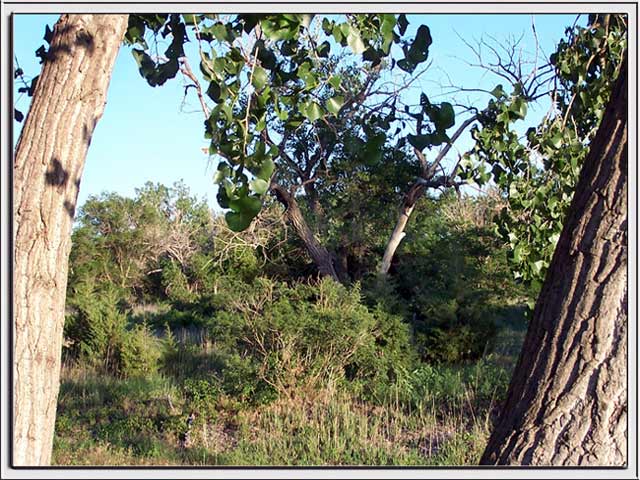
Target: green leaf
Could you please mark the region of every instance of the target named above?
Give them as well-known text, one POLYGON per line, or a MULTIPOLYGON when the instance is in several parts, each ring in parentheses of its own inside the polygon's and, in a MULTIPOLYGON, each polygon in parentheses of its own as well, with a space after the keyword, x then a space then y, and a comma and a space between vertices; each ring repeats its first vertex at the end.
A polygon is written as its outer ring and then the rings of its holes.
POLYGON ((323 117, 323 112, 321 107, 318 103, 314 102, 309 102, 301 107, 300 111, 310 122, 314 122, 319 119, 323 117))
POLYGON ((299 30, 300 24, 302 19, 297 15, 270 15, 260 20, 260 25, 262 30, 269 39, 275 41, 294 39, 299 30))
POLYGON ((221 89, 220 85, 216 82, 215 81, 211 81, 208 88, 207 89, 207 95, 215 102, 219 103, 221 100, 221 89))
POLYGON ((415 148, 419 150, 423 150, 424 148, 432 146, 432 134, 427 134, 417 135, 409 134, 407 137, 408 142, 415 148))
POLYGON ((227 212, 225 215, 225 219, 230 229, 234 231, 239 232, 245 230, 251 223, 254 217, 248 213, 240 212, 227 212))
POLYGON ((410 144, 419 150, 423 150, 424 148, 441 145, 449 140, 445 133, 439 132, 435 132, 430 134, 414 135, 411 134, 407 136, 407 139, 410 144))
POLYGON ((313 67, 310 62, 304 62, 299 68, 297 74, 298 78, 300 78, 305 84, 305 89, 309 90, 313 88, 318 84, 316 76, 313 72, 313 67))
POLYGON ((411 73, 415 70, 416 64, 408 59, 404 58, 406 59, 402 59, 397 62, 398 67, 404 71, 411 73))
POLYGON ((455 113, 452 105, 447 102, 443 102, 440 107, 437 117, 434 121, 438 130, 444 130, 453 126, 455 122, 455 113))
POLYGON ((216 40, 221 41, 227 40, 227 29, 225 25, 219 22, 215 24, 210 28, 210 32, 212 33, 216 40))
POLYGON ((424 61, 428 58, 428 48, 432 43, 432 39, 429 28, 425 25, 421 25, 418 29, 416 36, 409 50, 407 57, 414 63, 420 63, 424 61))
POLYGON ((406 31, 409 24, 409 23, 405 14, 400 14, 397 21, 399 32, 401 36, 405 34, 406 31))
POLYGON ((316 51, 317 51, 318 56, 322 58, 326 58, 329 56, 330 50, 330 45, 329 41, 324 41, 323 43, 318 46, 316 51))
POLYGON ((254 88, 258 91, 260 91, 264 88, 268 81, 268 74, 264 68, 256 66, 253 72, 252 80, 252 84, 254 88))
POLYGON ((563 138, 561 132, 558 131, 552 136, 548 139, 549 145, 553 146, 555 149, 559 149, 562 145, 562 142, 563 138))
MULTIPOLYGON (((254 217, 261 210, 262 204, 259 198, 258 198, 244 194, 244 196, 240 196, 235 199, 231 199, 229 203, 229 207, 236 212, 247 213, 254 217)), ((245 188, 245 193, 246 191, 246 186, 245 188)))
POLYGON ((344 97, 340 96, 336 96, 327 100, 326 109, 332 114, 337 116, 337 115, 341 108, 344 104, 344 97))
POLYGON ((523 258, 523 249, 521 245, 518 245, 514 248, 513 253, 513 261, 517 263, 521 262, 523 258))
POLYGON ((254 192, 259 195, 263 195, 268 190, 269 184, 264 180, 260 178, 257 178, 249 182, 249 188, 254 192))
POLYGON ((267 157, 262 162, 259 169, 255 174, 255 176, 265 181, 269 181, 273 172, 275 168, 275 165, 271 158, 267 157))
POLYGON ((516 98, 510 106, 508 110, 515 114, 518 119, 524 119, 526 115, 527 111, 527 105, 525 101, 521 98, 516 98))
POLYGON ((537 275, 547 266, 546 262, 542 260, 538 260, 532 264, 532 268, 533 272, 537 275))
POLYGON ((354 53, 359 54, 363 53, 366 47, 362 40, 359 32, 356 28, 352 26, 347 37, 347 43, 354 53))
POLYGON ((497 99, 498 99, 502 98, 505 94, 503 90, 503 88, 501 84, 498 84, 490 93, 497 99))
POLYGON ((341 77, 337 75, 333 75, 329 78, 328 82, 333 88, 334 90, 338 91, 340 87, 341 83, 341 77))
POLYGON ((256 42, 257 53, 257 57, 263 67, 273 71, 277 65, 277 59, 273 51, 265 47, 264 41, 260 40, 256 42))

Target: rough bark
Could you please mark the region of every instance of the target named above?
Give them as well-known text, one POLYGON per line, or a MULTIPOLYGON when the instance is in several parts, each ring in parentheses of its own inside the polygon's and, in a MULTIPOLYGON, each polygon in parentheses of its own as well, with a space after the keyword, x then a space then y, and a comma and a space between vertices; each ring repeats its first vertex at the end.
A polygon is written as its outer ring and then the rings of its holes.
POLYGON ((51 457, 59 380, 70 235, 82 170, 93 131, 103 111, 111 73, 127 23, 128 15, 62 15, 54 28, 54 34, 15 153, 14 168, 14 287, 13 445, 13 465, 18 466, 49 465, 51 457))
POLYGON ((559 465, 624 466, 627 461, 627 393, 626 388, 627 282, 627 83, 626 62, 585 162, 567 218, 533 315, 503 410, 481 460, 481 464, 524 465, 559 465))
POLYGON ((333 256, 330 253, 317 239, 305 219, 294 196, 281 186, 276 184, 272 184, 271 189, 280 203, 285 206, 287 219, 305 245, 307 250, 318 269, 319 275, 329 276, 335 280, 340 281, 335 269, 333 256))

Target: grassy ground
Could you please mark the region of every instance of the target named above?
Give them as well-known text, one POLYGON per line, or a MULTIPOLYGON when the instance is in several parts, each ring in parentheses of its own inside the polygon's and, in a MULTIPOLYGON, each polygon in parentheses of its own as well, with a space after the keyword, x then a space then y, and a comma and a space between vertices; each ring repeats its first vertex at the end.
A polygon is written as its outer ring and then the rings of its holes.
POLYGON ((476 363, 450 367, 424 366, 412 373, 412 394, 420 402, 408 402, 393 398, 381 406, 365 402, 330 385, 320 391, 301 391, 262 405, 245 405, 224 396, 209 402, 204 392, 195 402, 174 378, 157 373, 148 378, 119 379, 98 374, 90 369, 67 365, 63 369, 54 447, 54 464, 63 465, 421 465, 472 465, 477 463, 489 434, 492 418, 505 394, 509 378, 523 335, 522 329, 502 328, 495 351, 476 363))

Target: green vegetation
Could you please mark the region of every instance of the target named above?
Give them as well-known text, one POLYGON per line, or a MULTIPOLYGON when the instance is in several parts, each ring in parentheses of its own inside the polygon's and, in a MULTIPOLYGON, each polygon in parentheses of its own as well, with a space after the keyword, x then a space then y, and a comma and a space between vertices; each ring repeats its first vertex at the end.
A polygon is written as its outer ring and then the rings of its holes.
MULTIPOLYGON (((569 73, 576 43, 562 43, 548 68, 562 80, 560 115, 548 116, 524 146, 510 124, 525 117, 538 83, 495 87, 487 108, 477 113, 473 150, 461 155, 450 175, 435 176, 440 161, 427 162, 421 150, 453 142, 445 132, 456 123, 451 103, 433 104, 423 93, 418 111, 396 111, 396 97, 387 97, 372 116, 357 95, 366 97, 383 73, 411 73, 426 59, 431 39, 428 28, 420 26, 413 41, 402 40, 407 27, 405 16, 352 15, 344 22, 322 21, 322 33, 364 57, 359 64, 329 53, 329 43, 310 36, 307 15, 239 15, 226 24, 211 16, 131 15, 127 37, 144 78, 154 87, 177 75, 187 21, 197 30, 199 46, 215 44, 220 51, 201 52, 201 67, 214 107, 204 122, 212 153, 221 157, 215 179, 223 215, 213 214, 180 183, 170 187, 148 183, 132 199, 109 193, 90 198, 78 213, 70 261, 63 370, 54 453, 57 464, 288 465, 457 465, 478 463, 498 407, 503 403, 526 327, 527 308, 534 300, 566 211, 584 152, 599 119, 585 118, 577 108, 597 91, 600 104, 579 107, 590 111, 604 105, 611 85, 601 81, 604 69, 574 80, 569 73), (397 212, 415 192, 402 232, 404 239, 385 272, 377 273, 397 212), (150 58, 144 34, 172 38, 164 64, 150 58), (460 194, 459 185, 472 181, 481 185, 493 179, 496 187, 475 197, 460 194), (259 27, 252 54, 245 54, 235 40, 259 27), (556 138, 559 125, 571 118, 577 134, 570 138, 556 138), (400 128, 388 138, 389 127, 413 119, 416 135, 400 128), (403 60, 387 62, 392 43, 402 46, 403 60), (543 149, 552 147, 572 157, 565 159, 543 149), (544 166, 530 152, 538 147, 544 166)), ((592 27, 567 31, 611 60, 601 68, 615 71, 624 42, 617 25, 594 17, 592 27)))
MULTIPOLYGON (((503 399, 525 326, 523 303, 527 292, 514 283, 506 263, 506 253, 489 228, 496 200, 448 195, 423 199, 409 240, 394 266, 396 273, 387 283, 366 275, 347 285, 308 275, 310 258, 281 221, 281 209, 274 204, 260 214, 252 229, 237 234, 229 229, 223 219, 212 214, 179 183, 171 187, 147 184, 132 200, 113 194, 90 198, 80 211, 73 236, 62 385, 59 400, 54 457, 57 464, 297 465, 394 464, 473 464, 481 453, 495 409, 503 399)), ((369 237, 364 251, 381 251, 384 236, 369 237)))

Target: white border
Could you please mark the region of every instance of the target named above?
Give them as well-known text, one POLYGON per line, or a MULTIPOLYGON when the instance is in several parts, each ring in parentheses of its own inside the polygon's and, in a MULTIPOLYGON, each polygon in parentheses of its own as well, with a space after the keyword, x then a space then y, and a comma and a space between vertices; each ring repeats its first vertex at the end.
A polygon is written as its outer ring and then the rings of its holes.
POLYGON ((155 479, 184 478, 301 478, 354 478, 371 479, 394 478, 494 478, 498 479, 519 478, 598 479, 602 478, 621 479, 636 478, 638 450, 637 437, 637 281, 637 101, 637 3, 521 3, 505 2, 483 3, 476 2, 422 3, 391 3, 374 0, 367 3, 296 3, 292 1, 267 3, 235 4, 231 2, 199 4, 184 2, 146 4, 136 3, 108 4, 104 3, 70 2, 62 4, 26 0, 18 4, 1 3, 1 73, 0 80, 2 100, 0 169, 1 205, 0 217, 1 293, 1 388, 0 477, 4 479, 59 478, 77 479, 126 478, 155 479), (470 469, 443 468, 389 469, 169 469, 152 468, 138 469, 107 469, 59 468, 43 470, 35 469, 12 469, 8 467, 9 371, 8 359, 9 333, 9 263, 13 256, 9 249, 9 235, 8 228, 11 217, 8 174, 10 170, 9 134, 11 108, 9 104, 11 81, 10 75, 11 55, 9 48, 11 13, 75 13, 88 11, 98 13, 142 12, 161 11, 238 13, 243 12, 289 12, 330 13, 358 12, 421 13, 581 13, 604 12, 628 13, 629 17, 629 180, 629 298, 629 328, 628 361, 629 366, 628 403, 629 430, 628 435, 629 467, 625 469, 568 469, 512 468, 504 469, 481 467, 470 469))

